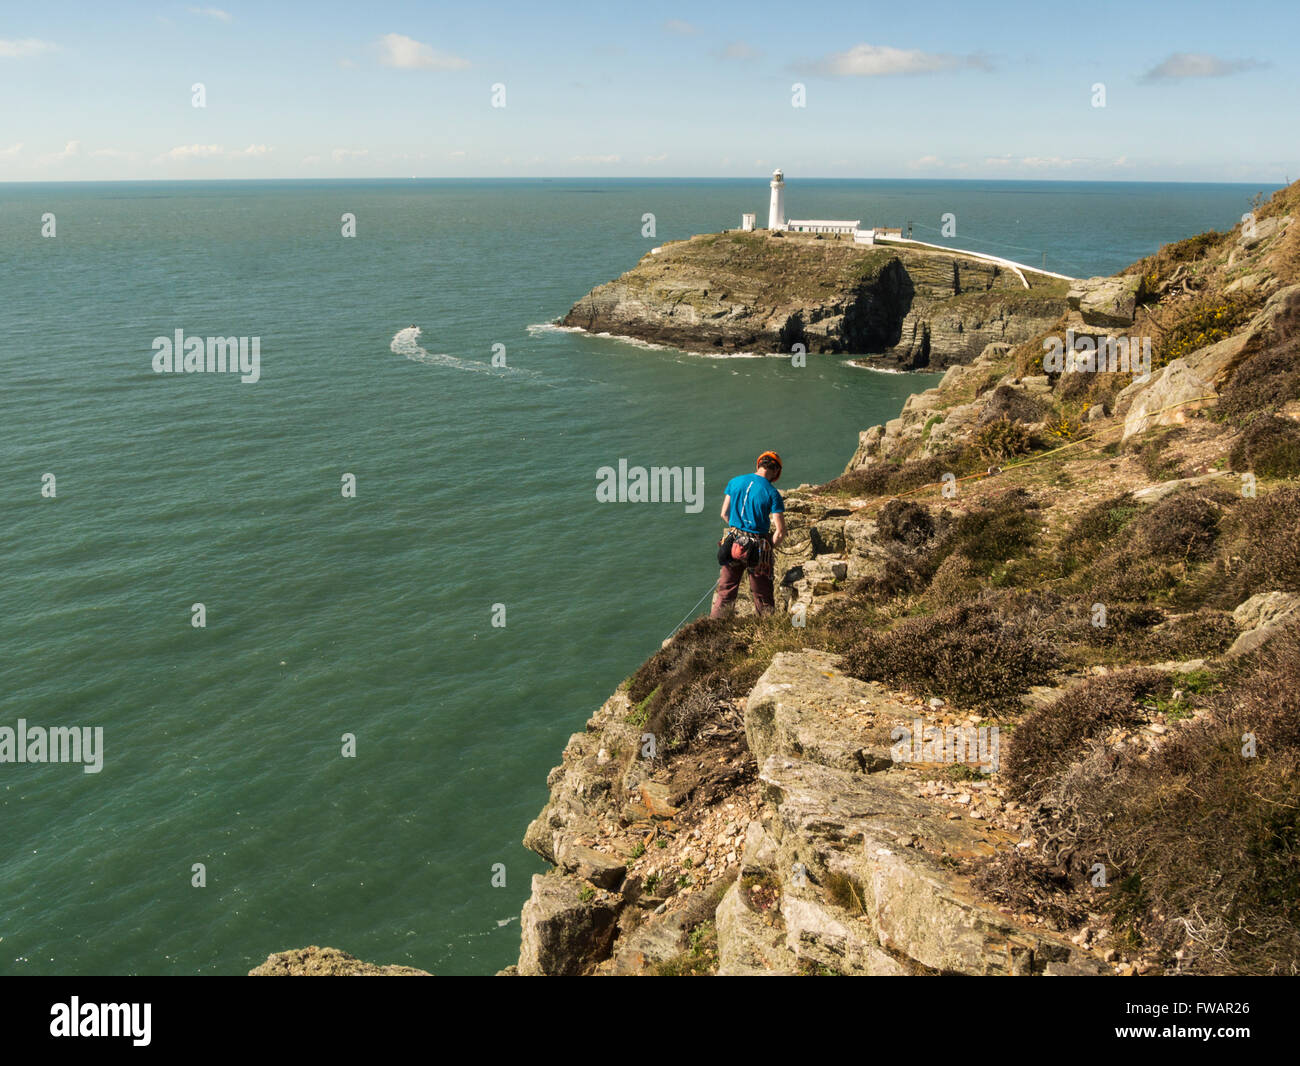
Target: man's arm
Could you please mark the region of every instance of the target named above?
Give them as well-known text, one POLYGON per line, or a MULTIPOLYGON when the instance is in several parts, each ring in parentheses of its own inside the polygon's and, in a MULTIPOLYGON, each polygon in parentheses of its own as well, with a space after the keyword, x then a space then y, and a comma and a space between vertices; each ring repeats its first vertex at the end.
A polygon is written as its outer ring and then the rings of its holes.
POLYGON ((772 541, 774 547, 782 542, 785 535, 785 525, 783 513, 777 512, 772 515, 775 527, 775 530, 772 541))
POLYGON ((724 498, 721 510, 721 517, 724 522, 729 522, 729 515, 731 500, 730 495, 724 495, 724 498))

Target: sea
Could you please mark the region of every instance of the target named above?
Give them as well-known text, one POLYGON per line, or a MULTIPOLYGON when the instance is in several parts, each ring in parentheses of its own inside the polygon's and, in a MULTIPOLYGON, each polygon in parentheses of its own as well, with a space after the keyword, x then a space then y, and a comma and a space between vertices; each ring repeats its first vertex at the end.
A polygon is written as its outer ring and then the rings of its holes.
MULTIPOLYGON (((865 428, 896 416, 905 398, 937 378, 860 369, 839 356, 714 358, 558 328, 555 323, 590 287, 620 275, 657 243, 739 225, 742 211, 766 217, 766 180, 403 180, 0 185, 0 975, 242 974, 275 951, 315 944, 442 974, 491 974, 518 958, 520 909, 544 863, 520 845, 567 739, 681 622, 708 611, 722 486, 768 448, 784 457, 783 489, 838 475, 865 428), (243 339, 243 371, 172 372, 169 348, 210 337, 243 339), (648 467, 682 468, 681 491, 644 503, 618 486, 648 467), (71 731, 16 763, 18 744, 57 726, 71 731)), ((913 228, 916 238, 995 254, 1076 276, 1111 273, 1169 241, 1236 223, 1265 185, 797 180, 785 189, 789 214, 913 228)))

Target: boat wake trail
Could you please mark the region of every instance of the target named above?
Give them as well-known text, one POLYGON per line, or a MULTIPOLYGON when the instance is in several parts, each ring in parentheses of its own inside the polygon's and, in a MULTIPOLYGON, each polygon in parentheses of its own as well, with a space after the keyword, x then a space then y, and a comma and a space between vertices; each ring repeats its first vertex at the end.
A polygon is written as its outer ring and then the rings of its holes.
POLYGON ((390 344, 390 350, 412 361, 428 365, 488 374, 493 376, 513 378, 537 377, 536 372, 507 366, 495 366, 490 363, 463 359, 443 353, 430 353, 418 343, 422 330, 415 325, 397 331, 390 344))

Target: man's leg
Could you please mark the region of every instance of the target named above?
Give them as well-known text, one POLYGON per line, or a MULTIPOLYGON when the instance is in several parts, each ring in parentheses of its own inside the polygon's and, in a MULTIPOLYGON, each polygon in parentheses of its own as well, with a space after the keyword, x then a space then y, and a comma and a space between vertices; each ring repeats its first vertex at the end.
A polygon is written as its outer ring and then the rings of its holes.
POLYGON ((773 612, 775 608, 774 599, 774 588, 772 575, 760 576, 751 571, 749 576, 751 592, 755 607, 756 614, 762 616, 773 612))
POLYGON ((715 618, 727 617, 732 611, 739 588, 740 579, 743 568, 735 568, 723 565, 720 569, 720 573, 714 598, 710 617, 715 618))

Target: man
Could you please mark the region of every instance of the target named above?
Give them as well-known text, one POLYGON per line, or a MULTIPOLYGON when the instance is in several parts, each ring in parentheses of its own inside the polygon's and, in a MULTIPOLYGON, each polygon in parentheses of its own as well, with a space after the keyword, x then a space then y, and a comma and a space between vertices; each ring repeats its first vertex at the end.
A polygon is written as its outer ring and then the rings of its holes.
POLYGON ((773 576, 773 550, 785 537, 784 506, 782 498, 772 485, 780 478, 782 466, 779 454, 767 450, 756 459, 756 473, 735 477, 726 485, 720 518, 729 525, 719 546, 718 558, 721 568, 710 617, 721 618, 731 614, 738 592, 741 575, 748 568, 751 592, 757 614, 764 615, 774 611, 773 576), (770 519, 775 525, 775 535, 769 535, 770 519))

